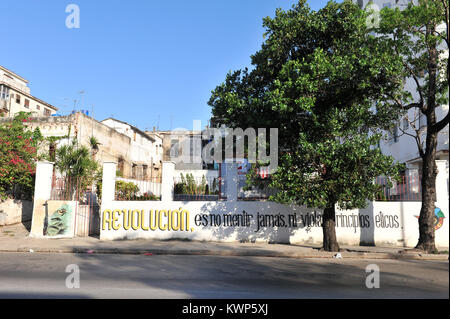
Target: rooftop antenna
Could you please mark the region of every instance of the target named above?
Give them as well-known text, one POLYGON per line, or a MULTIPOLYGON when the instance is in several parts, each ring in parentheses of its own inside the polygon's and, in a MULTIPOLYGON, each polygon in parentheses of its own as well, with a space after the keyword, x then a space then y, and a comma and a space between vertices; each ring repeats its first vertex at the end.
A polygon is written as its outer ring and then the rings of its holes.
POLYGON ((76 93, 80 94, 80 103, 79 107, 82 108, 83 108, 83 96, 85 92, 86 91, 82 90, 76 93))
POLYGON ((61 115, 63 111, 64 112, 71 112, 67 110, 71 109, 69 108, 71 107, 67 105, 67 101, 69 101, 69 99, 67 98, 63 98, 63 100, 61 108, 61 115))
MULTIPOLYGON (((94 105, 91 106, 91 110, 92 114, 91 115, 92 119, 94 119, 94 112, 93 114, 94 110, 94 105)), ((94 134, 94 121, 92 121, 92 131, 91 136, 95 135, 94 134)))

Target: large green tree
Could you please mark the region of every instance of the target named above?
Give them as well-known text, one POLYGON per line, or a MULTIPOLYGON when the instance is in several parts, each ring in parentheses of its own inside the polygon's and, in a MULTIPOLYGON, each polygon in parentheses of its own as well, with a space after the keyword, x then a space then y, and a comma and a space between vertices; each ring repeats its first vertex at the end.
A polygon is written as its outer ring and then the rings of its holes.
POLYGON ((246 69, 228 73, 224 82, 213 91, 209 103, 212 108, 212 124, 224 124, 230 127, 279 128, 279 164, 277 172, 271 176, 271 186, 279 191, 272 199, 284 203, 294 203, 323 209, 323 248, 328 251, 338 251, 339 247, 335 232, 335 206, 345 209, 365 207, 379 189, 374 183, 374 178, 380 175, 395 176, 399 168, 390 157, 384 156, 376 146, 381 137, 380 130, 389 126, 400 114, 391 111, 386 103, 378 103, 397 91, 402 79, 398 75, 401 69, 401 62, 392 52, 386 41, 370 34, 366 22, 368 14, 350 0, 339 4, 331 1, 320 11, 311 10, 305 0, 301 1, 290 10, 284 11, 278 9, 274 18, 266 17, 263 24, 267 30, 262 48, 252 56, 253 70, 246 69))
POLYGON ((449 0, 420 0, 414 4, 410 4, 404 8, 386 9, 381 10, 381 22, 379 27, 373 31, 390 43, 396 54, 402 58, 404 80, 405 85, 397 96, 393 96, 387 102, 393 107, 409 113, 409 119, 412 129, 404 132, 415 139, 419 154, 422 160, 422 205, 419 220, 419 239, 416 248, 430 252, 436 252, 434 226, 434 213, 436 194, 436 180, 437 170, 435 161, 439 132, 450 123, 448 111, 438 120, 437 111, 443 104, 448 104, 449 67, 448 62, 449 38, 449 0), (419 116, 411 116, 412 113, 426 117, 426 127, 419 124, 419 116))

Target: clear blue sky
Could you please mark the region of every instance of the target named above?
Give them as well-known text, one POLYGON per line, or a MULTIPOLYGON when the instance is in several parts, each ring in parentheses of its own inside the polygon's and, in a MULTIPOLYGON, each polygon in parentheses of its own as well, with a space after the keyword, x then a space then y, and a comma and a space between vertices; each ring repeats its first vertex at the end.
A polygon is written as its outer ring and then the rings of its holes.
MULTIPOLYGON (((143 129, 150 128, 159 124, 161 130, 179 127, 192 129, 192 120, 201 119, 203 127, 210 116, 210 108, 207 104, 211 91, 223 81, 228 71, 250 66, 250 56, 259 49, 263 41, 262 17, 273 16, 276 8, 289 9, 297 0, 179 0, 175 1, 135 0, 126 1, 118 0, 38 0, 0 0, 0 64, 29 80, 32 94, 58 107, 63 115, 73 110, 74 99, 80 100, 76 107, 90 110, 94 104, 94 116, 98 121, 113 116, 143 129), (68 29, 65 25, 67 5, 73 3, 80 7, 80 29, 68 29), (85 90, 83 98, 77 93, 85 90)), ((327 0, 309 0, 310 6, 316 10, 324 6, 327 0)))

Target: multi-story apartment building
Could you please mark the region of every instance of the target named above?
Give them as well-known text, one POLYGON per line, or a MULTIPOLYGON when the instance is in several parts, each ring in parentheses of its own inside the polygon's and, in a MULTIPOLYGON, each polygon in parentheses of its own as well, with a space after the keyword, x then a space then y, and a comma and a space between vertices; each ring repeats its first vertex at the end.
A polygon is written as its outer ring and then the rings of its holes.
MULTIPOLYGON (((384 154, 392 155, 398 162, 406 163, 409 173, 420 174, 422 162, 415 139, 411 135, 416 136, 414 128, 419 129, 420 127, 421 140, 425 142, 426 130, 426 117, 417 109, 410 109, 399 121, 397 125, 388 134, 388 139, 380 143, 380 148, 384 154)), ((404 9, 412 0, 356 0, 361 8, 365 8, 370 3, 372 9, 380 10, 386 7, 404 9)), ((447 167, 447 177, 449 173, 449 127, 448 125, 438 134, 438 141, 436 157, 437 160, 445 160, 447 167)), ((415 100, 418 100, 418 94, 416 90, 414 79, 409 79, 406 83, 406 89, 410 92, 415 100)), ((449 111, 449 104, 439 106, 436 110, 437 121, 441 120, 449 111)), ((445 24, 438 25, 438 31, 445 31, 445 24)), ((448 48, 442 53, 448 57, 448 48)), ((417 0, 412 1, 417 5, 417 0)))
POLYGON ((207 164, 202 159, 202 151, 208 141, 202 139, 202 130, 184 130, 158 131, 154 129, 153 131, 146 131, 145 133, 152 137, 161 139, 162 143, 162 157, 164 161, 171 161, 175 162, 176 176, 178 177, 182 174, 191 174, 200 181, 203 175, 209 180, 219 176, 219 164, 207 164))
POLYGON ((27 80, 13 72, 1 66, 0 67, 0 113, 4 116, 12 117, 16 114, 22 111, 27 112, 31 112, 33 116, 50 116, 55 113, 58 109, 52 105, 37 98, 31 95, 27 80))
POLYGON ((108 118, 100 122, 107 126, 124 135, 129 137, 130 141, 130 146, 127 158, 118 158, 118 170, 128 176, 134 179, 149 179, 160 177, 163 157, 163 151, 162 138, 157 136, 152 136, 145 133, 136 127, 128 123, 112 118, 108 118), (128 170, 126 166, 130 167, 130 174, 126 174, 128 170))

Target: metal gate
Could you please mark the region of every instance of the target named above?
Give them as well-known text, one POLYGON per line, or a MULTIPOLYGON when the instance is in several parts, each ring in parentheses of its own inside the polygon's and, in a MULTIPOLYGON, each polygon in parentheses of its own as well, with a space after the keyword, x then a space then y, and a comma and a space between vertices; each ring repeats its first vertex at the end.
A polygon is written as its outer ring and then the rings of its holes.
POLYGON ((50 201, 65 201, 76 202, 74 220, 74 236, 84 237, 89 236, 99 236, 100 232, 100 218, 99 216, 100 204, 98 195, 94 186, 89 185, 85 185, 81 179, 77 177, 65 176, 59 176, 53 175, 52 180, 52 185, 50 201))

